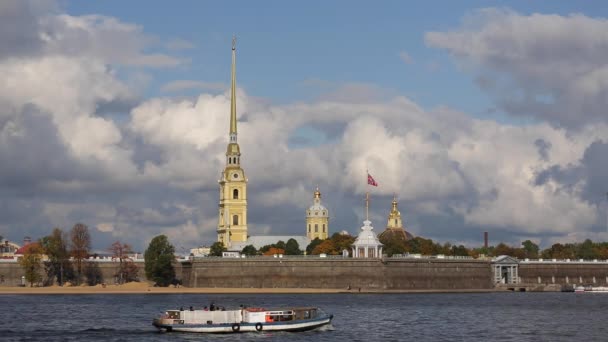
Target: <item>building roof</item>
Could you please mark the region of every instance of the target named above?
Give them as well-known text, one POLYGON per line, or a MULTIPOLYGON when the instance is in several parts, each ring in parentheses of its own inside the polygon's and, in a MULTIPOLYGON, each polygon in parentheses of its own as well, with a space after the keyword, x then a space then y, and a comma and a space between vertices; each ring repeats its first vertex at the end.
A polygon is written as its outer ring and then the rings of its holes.
POLYGON ((24 255, 25 252, 30 248, 35 246, 39 246, 41 245, 37 242, 33 242, 23 246, 16 250, 14 254, 17 255, 24 255))
POLYGON ((403 241, 407 241, 413 239, 414 237, 413 235, 402 228, 393 228, 387 227, 383 232, 378 235, 378 238, 383 240, 386 242, 385 238, 386 239, 396 238, 403 241))

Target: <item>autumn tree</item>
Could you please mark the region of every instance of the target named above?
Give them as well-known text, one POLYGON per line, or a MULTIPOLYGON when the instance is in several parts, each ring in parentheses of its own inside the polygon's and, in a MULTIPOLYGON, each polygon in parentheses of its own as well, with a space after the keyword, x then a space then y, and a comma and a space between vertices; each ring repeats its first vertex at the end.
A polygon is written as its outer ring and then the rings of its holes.
POLYGON ((324 240, 319 244, 315 247, 311 254, 313 255, 326 254, 336 254, 336 248, 334 243, 331 239, 327 239, 325 240, 324 240))
POLYGON ((43 249, 48 258, 48 260, 44 262, 47 277, 51 282, 55 281, 61 285, 63 285, 65 281, 70 281, 74 279, 74 273, 72 265, 69 259, 70 255, 68 251, 68 238, 66 233, 59 228, 54 228, 51 235, 43 237, 40 242, 43 249))
POLYGON ((83 264, 84 260, 88 257, 91 243, 90 235, 87 226, 81 223, 77 223, 70 232, 70 243, 71 241, 70 250, 70 254, 73 258, 76 265, 77 279, 77 283, 80 284, 83 271, 83 264))
POLYGON ((147 279, 154 281, 157 285, 166 287, 175 281, 175 270, 173 266, 173 262, 175 258, 175 248, 169 243, 168 238, 164 235, 160 235, 153 238, 150 243, 144 254, 145 264, 145 272, 147 279))
POLYGON ((110 246, 109 250, 112 255, 112 261, 119 261, 119 266, 117 271, 115 275, 118 283, 122 284, 126 282, 135 281, 137 278, 138 269, 130 255, 133 251, 130 245, 121 243, 120 241, 116 241, 110 246))
POLYGON ((34 242, 26 246, 23 256, 19 260, 19 264, 23 267, 24 271, 25 280, 30 283, 30 287, 33 287, 33 284, 42 281, 41 269, 42 271, 42 261, 43 249, 39 243, 34 242))
POLYGON ((275 247, 270 247, 267 251, 262 254, 265 256, 271 256, 279 254, 285 254, 285 251, 286 250, 275 247))

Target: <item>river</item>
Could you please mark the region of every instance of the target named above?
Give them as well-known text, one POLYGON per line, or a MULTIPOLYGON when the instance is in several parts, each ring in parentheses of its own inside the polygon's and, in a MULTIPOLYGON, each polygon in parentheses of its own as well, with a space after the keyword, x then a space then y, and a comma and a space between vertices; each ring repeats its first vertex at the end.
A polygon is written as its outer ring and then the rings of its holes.
POLYGON ((152 294, 46 295, 0 295, 0 341, 273 341, 498 341, 607 341, 608 294, 542 293, 480 293, 474 294, 267 294, 254 295, 152 294), (158 333, 151 324, 152 318, 167 309, 192 306, 201 307, 212 303, 230 308, 242 305, 270 307, 315 305, 334 315, 333 324, 325 330, 296 333, 249 333, 222 335, 211 335, 168 333, 158 333))

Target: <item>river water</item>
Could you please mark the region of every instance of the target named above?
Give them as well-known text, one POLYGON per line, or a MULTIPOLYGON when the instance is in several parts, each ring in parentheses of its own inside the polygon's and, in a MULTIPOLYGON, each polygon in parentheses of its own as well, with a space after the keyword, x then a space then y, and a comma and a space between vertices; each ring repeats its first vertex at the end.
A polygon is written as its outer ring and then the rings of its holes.
POLYGON ((541 341, 608 341, 608 294, 542 293, 481 293, 477 294, 342 294, 250 295, 154 294, 44 295, 0 295, 0 341, 288 341, 541 341), (241 305, 271 307, 292 306, 318 306, 335 316, 331 327, 322 330, 296 333, 249 333, 222 335, 211 335, 168 333, 158 333, 151 324, 152 318, 166 309, 192 306, 201 307, 212 303, 230 308, 241 305))

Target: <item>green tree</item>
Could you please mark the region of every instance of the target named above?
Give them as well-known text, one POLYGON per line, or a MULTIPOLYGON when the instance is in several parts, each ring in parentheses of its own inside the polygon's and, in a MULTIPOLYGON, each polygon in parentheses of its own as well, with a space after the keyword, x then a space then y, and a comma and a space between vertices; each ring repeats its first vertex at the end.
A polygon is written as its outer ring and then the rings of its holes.
POLYGON ((590 239, 586 239, 583 243, 577 244, 576 249, 576 256, 581 259, 589 260, 596 259, 597 257, 595 250, 594 244, 590 239))
POLYGON ((298 243, 295 239, 291 238, 292 239, 289 239, 285 245, 285 254, 288 255, 301 255, 302 253, 303 252, 299 249, 299 245, 298 243))
POLYGON ((241 254, 249 256, 254 256, 258 254, 258 252, 254 246, 252 245, 246 245, 241 252, 241 254))
POLYGON ((42 281, 41 269, 42 271, 42 258, 43 250, 39 243, 34 242, 28 245, 24 252, 23 256, 19 260, 19 264, 23 267, 24 271, 25 280, 30 283, 30 287, 33 287, 33 284, 42 281))
POLYGON ((86 258, 88 258, 91 242, 89 231, 87 226, 81 223, 77 223, 70 232, 70 240, 71 244, 70 253, 76 263, 77 283, 80 284, 83 272, 83 263, 86 258))
POLYGON ((227 249, 222 242, 214 242, 210 248, 210 256, 222 256, 223 254, 223 252, 227 251, 227 249))
POLYGON ((522 242, 522 246, 524 253, 524 257, 527 258, 534 259, 538 258, 539 254, 539 246, 530 240, 524 240, 526 241, 522 242))
POLYGON ((389 257, 395 254, 403 254, 406 250, 405 241, 397 236, 396 234, 387 234, 380 237, 380 242, 384 245, 383 249, 383 253, 387 254, 389 257))
POLYGON ((146 276, 149 280, 154 281, 157 285, 165 287, 171 284, 175 278, 175 270, 173 266, 175 248, 169 243, 168 238, 164 235, 160 235, 153 238, 150 243, 144 254, 145 264, 145 272, 146 276))
POLYGON ((60 228, 54 228, 51 235, 41 238, 41 245, 48 258, 44 263, 47 277, 52 284, 55 280, 59 285, 63 285, 66 281, 70 281, 74 280, 74 273, 72 265, 69 259, 70 255, 68 251, 68 241, 67 234, 63 232, 60 228))

